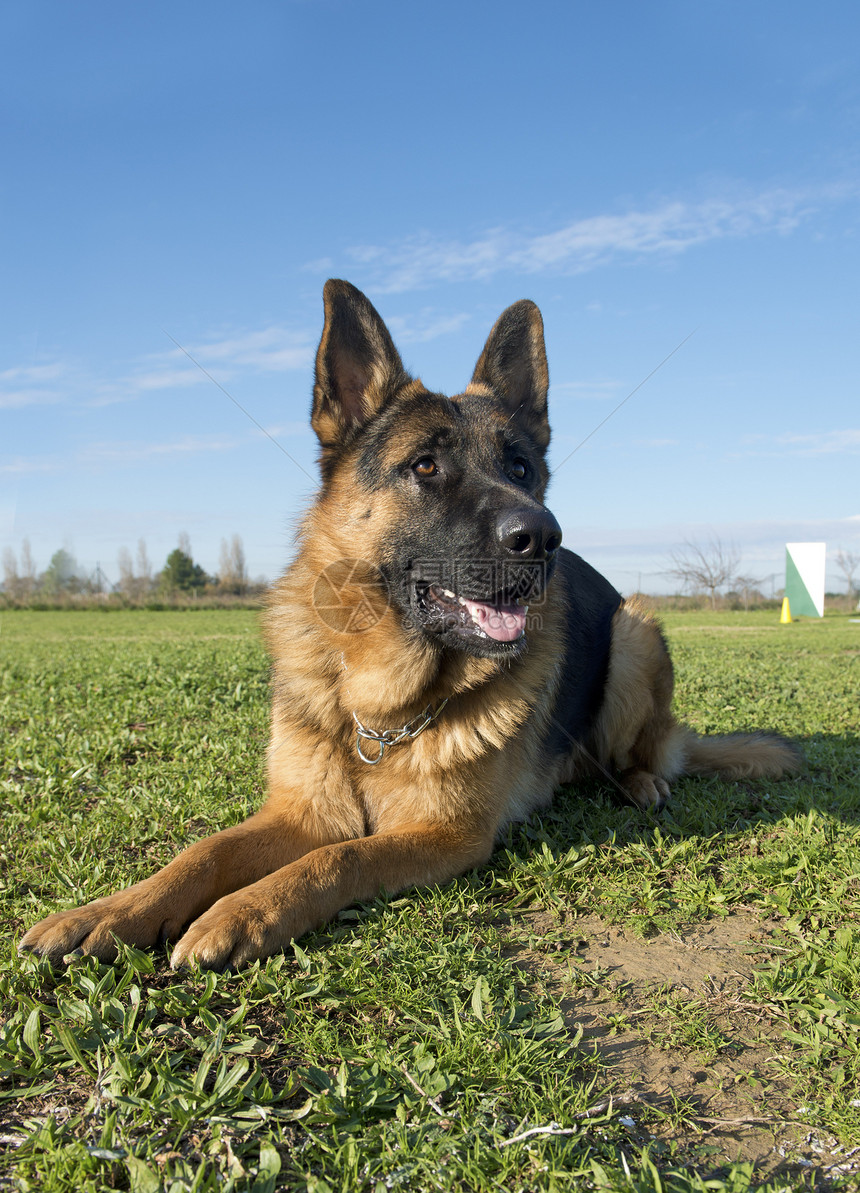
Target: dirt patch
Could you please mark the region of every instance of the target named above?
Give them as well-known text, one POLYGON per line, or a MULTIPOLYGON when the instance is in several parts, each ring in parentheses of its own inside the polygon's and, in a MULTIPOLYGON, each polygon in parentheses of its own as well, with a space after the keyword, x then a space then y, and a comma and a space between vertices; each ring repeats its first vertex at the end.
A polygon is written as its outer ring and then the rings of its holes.
POLYGON ((667 1165, 687 1164, 704 1176, 715 1175, 733 1160, 752 1164, 759 1179, 805 1174, 821 1190, 834 1178, 860 1172, 860 1149, 853 1155, 828 1134, 819 1135, 804 1123, 802 1097, 782 1075, 779 1057, 786 1049, 781 1027, 770 1010, 747 997, 754 966, 766 958, 773 925, 757 917, 740 913, 673 933, 642 937, 592 916, 563 925, 544 912, 526 912, 520 922, 527 930, 529 945, 512 944, 507 951, 514 961, 538 977, 559 997, 570 1034, 581 1034, 579 1046, 600 1062, 619 1117, 636 1146, 651 1144, 654 1157, 665 1156, 667 1165))
POLYGON ((579 936, 577 952, 584 962, 605 967, 616 981, 666 984, 698 993, 706 984, 712 989, 736 988, 739 980, 745 986, 752 976, 754 966, 769 935, 771 926, 756 917, 738 914, 725 919, 694 926, 681 933, 642 937, 617 926, 608 926, 595 917, 580 919, 575 924, 579 936))

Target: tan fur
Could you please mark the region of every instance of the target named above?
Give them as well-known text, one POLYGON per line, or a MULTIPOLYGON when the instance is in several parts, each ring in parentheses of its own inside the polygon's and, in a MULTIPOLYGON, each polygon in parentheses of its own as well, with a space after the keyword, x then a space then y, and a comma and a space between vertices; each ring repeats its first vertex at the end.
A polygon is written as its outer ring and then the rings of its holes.
POLYGON ((390 611, 366 634, 340 634, 322 625, 306 597, 319 573, 355 547, 351 518, 332 516, 343 498, 337 486, 309 514, 300 536, 306 550, 273 592, 265 631, 274 662, 274 695, 268 765, 269 798, 261 811, 245 823, 197 843, 146 882, 76 910, 56 913, 31 929, 21 944, 57 961, 78 946, 107 960, 116 954, 113 936, 142 945, 178 939, 170 961, 175 967, 195 958, 208 965, 237 964, 278 950, 349 903, 408 886, 445 881, 487 859, 502 825, 550 801, 554 783, 538 753, 538 735, 520 733, 526 722, 538 728, 548 719, 553 690, 546 682, 555 660, 561 613, 559 602, 549 603, 523 666, 514 675, 500 662, 458 654, 438 657, 425 645, 410 639, 390 611), (407 746, 391 750, 382 767, 367 767, 356 756, 353 710, 365 724, 384 728, 403 724, 447 696, 446 716, 407 746))
MULTIPOLYGON (((313 422, 321 443, 324 487, 301 526, 297 560, 272 591, 264 630, 274 666, 267 800, 259 812, 240 825, 196 842, 150 879, 88 905, 49 916, 26 934, 20 946, 58 962, 75 948, 111 960, 118 939, 141 946, 173 941, 171 964, 235 965, 272 954, 352 902, 415 885, 443 882, 486 861, 503 826, 550 802, 555 786, 595 773, 611 774, 637 805, 658 808, 677 774, 715 771, 729 777, 775 776, 795 767, 797 757, 785 743, 763 736, 699 739, 672 717, 672 667, 660 630, 643 604, 631 599, 615 612, 603 702, 587 738, 549 759, 543 745, 565 711, 556 707, 561 690, 568 597, 558 581, 527 624, 528 650, 514 658, 477 656, 464 650, 441 650, 396 612, 376 571, 390 533, 405 517, 396 487, 363 488, 358 484, 356 434, 391 398, 415 403, 416 417, 400 423, 380 451, 390 468, 421 430, 423 386, 405 374, 387 331, 366 299, 344 282, 326 286, 326 324, 318 353, 313 422), (444 709, 414 741, 390 747, 377 767, 358 758, 355 718, 374 730, 398 729, 445 702, 444 709), (351 615, 364 599, 373 613, 361 632, 349 632, 351 615), (320 612, 330 576, 344 606, 320 612)), ((545 415, 546 371, 540 316, 532 303, 512 306, 492 330, 467 392, 479 399, 504 396, 509 412, 485 416, 489 449, 509 419, 518 416, 542 450, 549 438, 545 415), (537 388, 526 409, 517 405, 531 384, 537 388)), ((507 483, 488 470, 485 491, 507 483)), ((542 501, 544 464, 534 490, 542 501)))
POLYGON ((702 738, 676 721, 671 709, 674 679, 671 660, 658 624, 644 601, 635 597, 626 601, 615 615, 604 704, 592 734, 592 759, 603 769, 620 773, 620 782, 632 799, 642 807, 658 806, 668 798, 670 781, 683 774, 716 774, 728 779, 777 777, 799 770, 800 755, 790 744, 771 734, 735 734, 702 738))

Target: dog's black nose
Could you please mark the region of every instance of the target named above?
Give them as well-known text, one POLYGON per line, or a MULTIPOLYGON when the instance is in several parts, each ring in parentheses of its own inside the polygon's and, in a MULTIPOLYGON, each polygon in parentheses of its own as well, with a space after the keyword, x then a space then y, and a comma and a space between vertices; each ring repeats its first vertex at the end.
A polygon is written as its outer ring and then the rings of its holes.
POLYGON ((562 531, 555 517, 546 509, 539 507, 533 510, 520 510, 502 515, 496 525, 497 540, 502 549, 513 558, 524 560, 541 560, 550 558, 558 549, 562 540, 562 531))

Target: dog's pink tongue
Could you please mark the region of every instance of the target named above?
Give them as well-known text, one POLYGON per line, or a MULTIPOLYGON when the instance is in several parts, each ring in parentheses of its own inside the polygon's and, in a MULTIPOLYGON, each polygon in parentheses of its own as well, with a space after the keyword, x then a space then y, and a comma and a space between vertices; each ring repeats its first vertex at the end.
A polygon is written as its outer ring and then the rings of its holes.
POLYGON ((464 602, 474 622, 492 639, 503 642, 515 641, 524 633, 527 609, 518 605, 496 605, 466 599, 464 602))

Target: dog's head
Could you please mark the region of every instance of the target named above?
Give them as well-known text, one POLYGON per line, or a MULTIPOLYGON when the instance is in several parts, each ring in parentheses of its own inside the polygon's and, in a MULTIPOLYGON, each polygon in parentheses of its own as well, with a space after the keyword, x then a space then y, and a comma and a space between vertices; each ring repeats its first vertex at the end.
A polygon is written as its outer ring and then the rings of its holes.
POLYGON ((493 327, 466 391, 451 398, 430 391, 406 372, 387 327, 365 296, 346 281, 330 280, 324 290, 325 324, 317 355, 311 424, 320 441, 324 498, 343 520, 351 554, 371 562, 382 574, 392 603, 407 629, 439 644, 486 657, 513 655, 524 649, 527 605, 543 598, 561 540, 560 526, 542 502, 549 475, 545 457, 550 435, 547 414, 548 375, 541 316, 535 304, 525 299, 508 308, 493 327))

